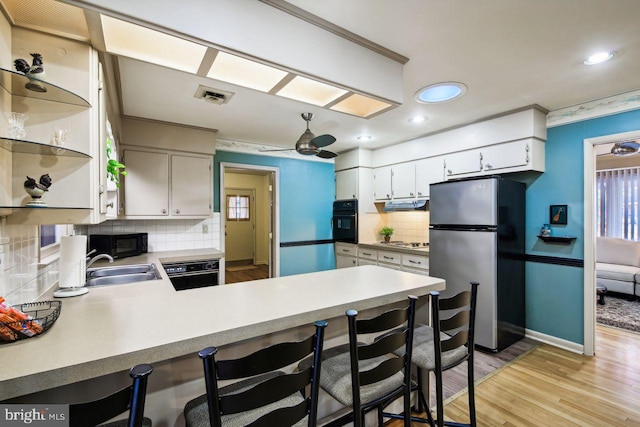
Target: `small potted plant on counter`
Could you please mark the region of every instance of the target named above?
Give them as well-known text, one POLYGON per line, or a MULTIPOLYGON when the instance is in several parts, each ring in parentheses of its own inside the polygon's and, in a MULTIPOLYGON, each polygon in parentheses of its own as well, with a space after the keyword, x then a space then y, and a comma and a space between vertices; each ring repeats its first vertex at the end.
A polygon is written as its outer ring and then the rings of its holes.
POLYGON ((379 235, 380 233, 383 237, 384 235, 384 240, 385 242, 389 242, 394 230, 392 227, 384 226, 379 231, 379 235))

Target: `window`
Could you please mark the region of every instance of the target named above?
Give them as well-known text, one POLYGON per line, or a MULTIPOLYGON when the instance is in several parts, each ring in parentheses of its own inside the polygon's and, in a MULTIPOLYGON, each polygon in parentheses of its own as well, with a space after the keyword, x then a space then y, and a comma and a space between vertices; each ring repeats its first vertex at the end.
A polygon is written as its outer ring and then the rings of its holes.
POLYGON ((227 220, 234 221, 249 221, 250 217, 250 197, 241 195, 227 195, 227 220))
POLYGON ((631 240, 640 240, 639 229, 639 196, 640 168, 627 168, 623 169, 596 171, 596 206, 597 236, 606 237, 616 237, 631 240))
POLYGON ((74 226, 62 225, 41 225, 39 228, 39 246, 40 244, 39 259, 41 264, 46 264, 58 258, 59 254, 60 240, 61 237, 71 234, 70 230, 74 226))

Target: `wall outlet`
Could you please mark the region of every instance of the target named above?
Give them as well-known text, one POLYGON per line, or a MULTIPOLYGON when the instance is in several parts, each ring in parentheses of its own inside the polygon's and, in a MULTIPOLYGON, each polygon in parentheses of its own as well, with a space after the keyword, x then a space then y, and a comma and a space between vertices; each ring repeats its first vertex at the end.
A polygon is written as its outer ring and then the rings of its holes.
POLYGON ((209 232, 209 228, 207 224, 203 224, 202 227, 202 232, 203 234, 207 234, 209 232))

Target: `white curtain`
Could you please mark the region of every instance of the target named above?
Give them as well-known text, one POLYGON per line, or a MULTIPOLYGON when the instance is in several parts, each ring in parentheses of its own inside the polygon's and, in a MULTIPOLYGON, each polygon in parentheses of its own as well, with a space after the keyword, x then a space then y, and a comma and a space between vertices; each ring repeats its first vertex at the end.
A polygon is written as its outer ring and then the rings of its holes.
POLYGON ((639 211, 639 185, 640 168, 627 168, 623 169, 596 171, 597 235, 604 237, 616 237, 631 240, 640 240, 638 227, 639 211))

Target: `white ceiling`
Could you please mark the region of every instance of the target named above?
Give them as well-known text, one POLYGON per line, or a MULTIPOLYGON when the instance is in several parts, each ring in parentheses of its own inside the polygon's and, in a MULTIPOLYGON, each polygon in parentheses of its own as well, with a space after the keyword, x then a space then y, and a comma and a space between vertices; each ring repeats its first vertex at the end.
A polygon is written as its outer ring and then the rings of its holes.
MULTIPOLYGON (((360 146, 372 148, 391 145, 504 112, 535 104, 553 110, 634 90, 640 89, 640 34, 640 1, 636 0, 405 0, 398 2, 383 0, 289 0, 292 4, 410 59, 404 66, 403 104, 398 108, 367 120, 197 76, 122 57, 118 58, 123 115, 218 129, 218 138, 292 148, 306 125, 299 115, 306 111, 316 113, 310 129, 316 134, 330 133, 338 139, 329 149, 339 153, 359 146, 356 136, 370 134, 374 139, 360 146), (450 80, 462 82, 469 87, 463 98, 439 105, 419 105, 413 98, 416 91, 429 84, 450 80), (218 106, 192 98, 199 84, 234 92, 234 98, 226 105, 218 106), (582 64, 585 57, 599 50, 613 50, 617 52, 613 60, 601 65, 588 67, 582 64), (423 124, 409 124, 407 118, 417 114, 429 117, 423 124)), ((238 31, 254 31, 237 22, 238 31)), ((314 55, 315 46, 309 46, 308 55, 314 55)), ((225 16, 216 16, 214 20, 224 20, 225 16)))

